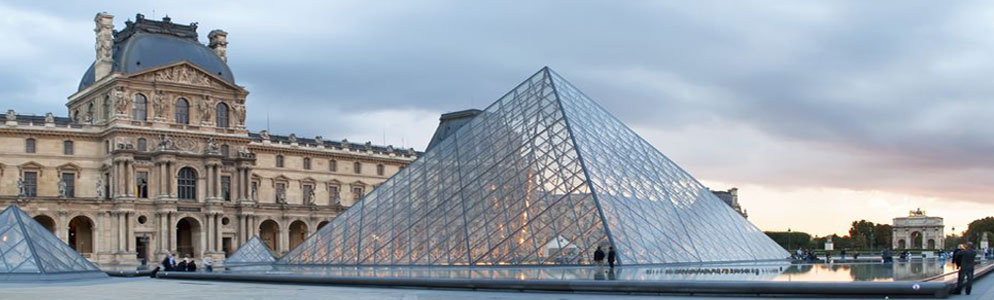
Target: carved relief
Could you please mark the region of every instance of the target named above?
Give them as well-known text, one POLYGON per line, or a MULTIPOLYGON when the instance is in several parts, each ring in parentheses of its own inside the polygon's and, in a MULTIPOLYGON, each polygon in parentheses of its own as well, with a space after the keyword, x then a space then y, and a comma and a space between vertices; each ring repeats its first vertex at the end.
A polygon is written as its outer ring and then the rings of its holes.
POLYGON ((188 65, 179 65, 173 67, 156 71, 157 72, 142 75, 140 79, 148 81, 160 81, 180 83, 209 87, 222 88, 226 87, 226 85, 218 81, 213 79, 208 75, 188 65))
POLYGON ((199 153, 199 144, 197 141, 187 138, 173 138, 173 144, 177 150, 194 153, 199 153))

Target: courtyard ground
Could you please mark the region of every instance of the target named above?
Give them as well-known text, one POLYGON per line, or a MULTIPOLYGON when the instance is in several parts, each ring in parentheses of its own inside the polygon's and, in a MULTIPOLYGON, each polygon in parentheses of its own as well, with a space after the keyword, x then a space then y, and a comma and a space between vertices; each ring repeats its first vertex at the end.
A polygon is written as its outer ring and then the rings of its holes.
MULTIPOLYGON (((593 294, 578 294, 442 290, 325 286, 203 281, 153 279, 152 278, 115 278, 64 283, 36 284, 0 284, 0 299, 21 299, 36 300, 59 299, 95 299, 120 300, 149 299, 210 299, 215 300, 238 299, 292 299, 296 300, 315 299, 339 299, 350 300, 383 299, 413 300, 420 299, 471 299, 475 300, 522 299, 642 299, 727 300, 731 297, 669 296, 640 296, 593 294)), ((948 299, 994 299, 994 277, 986 276, 978 281, 971 296, 953 296, 948 299)), ((756 296, 743 299, 761 299, 756 296)), ((877 297, 865 299, 881 299, 877 297)))

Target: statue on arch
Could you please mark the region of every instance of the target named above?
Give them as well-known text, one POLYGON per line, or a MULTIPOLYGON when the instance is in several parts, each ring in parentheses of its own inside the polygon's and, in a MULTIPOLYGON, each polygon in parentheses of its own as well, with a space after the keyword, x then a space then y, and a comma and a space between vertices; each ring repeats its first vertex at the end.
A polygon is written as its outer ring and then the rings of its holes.
POLYGON ((18 196, 21 197, 25 197, 26 195, 26 189, 25 182, 23 179, 23 174, 22 177, 19 178, 17 182, 18 190, 18 196))

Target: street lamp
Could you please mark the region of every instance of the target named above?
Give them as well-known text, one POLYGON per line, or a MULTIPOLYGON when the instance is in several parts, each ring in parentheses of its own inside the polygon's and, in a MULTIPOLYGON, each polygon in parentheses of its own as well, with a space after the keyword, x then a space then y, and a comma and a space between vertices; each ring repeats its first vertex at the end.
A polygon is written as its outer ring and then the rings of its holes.
POLYGON ((790 251, 791 247, 792 249, 791 242, 791 230, 792 229, 788 228, 787 233, 788 233, 787 237, 788 241, 788 245, 787 250, 790 251))

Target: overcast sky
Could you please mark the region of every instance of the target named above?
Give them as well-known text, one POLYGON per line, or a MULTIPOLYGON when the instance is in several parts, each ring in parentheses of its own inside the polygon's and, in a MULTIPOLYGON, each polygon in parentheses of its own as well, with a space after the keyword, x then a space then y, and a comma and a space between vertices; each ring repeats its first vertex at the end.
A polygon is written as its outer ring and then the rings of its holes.
POLYGON ((627 1, 268 1, 70 1, 0 1, 0 109, 40 115, 50 111, 65 117, 65 97, 75 92, 81 76, 94 58, 93 16, 102 10, 114 15, 117 30, 138 13, 157 19, 168 14, 175 23, 199 22, 201 42, 212 28, 229 31, 229 62, 238 83, 248 89, 248 124, 252 131, 270 128, 271 132, 424 148, 441 113, 485 106, 546 64, 600 103, 697 178, 716 189, 736 187, 752 221, 765 230, 800 230, 820 234, 847 231, 849 222, 857 218, 886 223, 920 206, 960 231, 973 219, 994 215, 994 83, 994 3, 982 1, 627 1))

